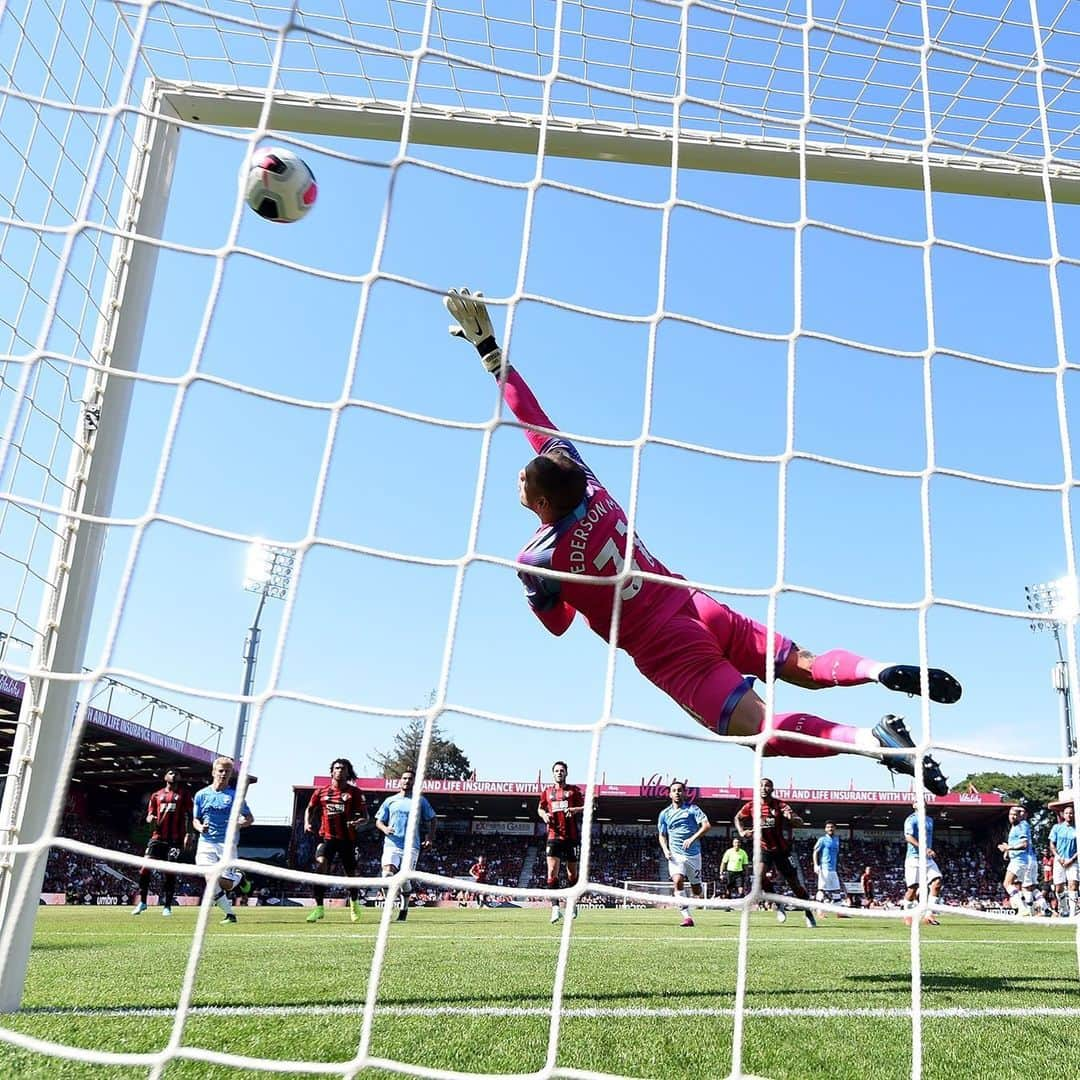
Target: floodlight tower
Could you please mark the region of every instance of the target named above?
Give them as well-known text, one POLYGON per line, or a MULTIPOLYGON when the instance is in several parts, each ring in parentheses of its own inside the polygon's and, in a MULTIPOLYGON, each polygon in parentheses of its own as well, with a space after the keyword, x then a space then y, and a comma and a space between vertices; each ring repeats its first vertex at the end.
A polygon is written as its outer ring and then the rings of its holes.
POLYGON ((260 621, 267 598, 285 600, 290 586, 295 558, 295 553, 290 549, 255 540, 249 548, 245 574, 244 589, 259 596, 253 619, 245 640, 244 657, 245 671, 243 689, 244 700, 240 702, 233 756, 234 762, 240 763, 245 741, 250 705, 249 698, 253 690, 259 642, 261 636, 260 621))
POLYGON ((1048 631, 1052 633, 1057 646, 1058 658, 1051 671, 1053 688, 1058 691, 1062 741, 1065 760, 1062 766, 1062 786, 1067 790, 1073 788, 1073 771, 1071 761, 1077 750, 1072 716, 1070 676, 1062 634, 1063 624, 1071 631, 1080 612, 1080 593, 1076 577, 1063 577, 1051 582, 1025 586, 1028 610, 1034 617, 1029 625, 1034 632, 1048 631))

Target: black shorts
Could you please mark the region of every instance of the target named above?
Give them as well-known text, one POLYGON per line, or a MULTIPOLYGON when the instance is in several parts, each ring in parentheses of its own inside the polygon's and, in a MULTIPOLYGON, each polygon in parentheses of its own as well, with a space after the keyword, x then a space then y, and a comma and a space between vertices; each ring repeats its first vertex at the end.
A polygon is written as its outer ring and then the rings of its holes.
POLYGON ((744 871, 725 871, 726 884, 729 888, 736 887, 743 888, 744 884, 744 871))
POLYGON ((547 856, 569 863, 577 864, 579 860, 579 845, 576 841, 553 839, 548 839, 546 849, 547 856))
POLYGON ((781 876, 788 885, 794 887, 799 885, 798 874, 787 853, 761 851, 763 869, 766 873, 772 872, 781 876))
POLYGON ((355 842, 348 839, 320 839, 315 850, 316 857, 322 856, 326 861, 328 868, 332 865, 335 857, 339 859, 346 876, 355 876, 356 865, 355 856, 355 842))
POLYGON ((158 839, 150 839, 147 844, 145 851, 145 857, 165 861, 176 862, 180 860, 183 848, 183 844, 179 842, 174 842, 158 839))

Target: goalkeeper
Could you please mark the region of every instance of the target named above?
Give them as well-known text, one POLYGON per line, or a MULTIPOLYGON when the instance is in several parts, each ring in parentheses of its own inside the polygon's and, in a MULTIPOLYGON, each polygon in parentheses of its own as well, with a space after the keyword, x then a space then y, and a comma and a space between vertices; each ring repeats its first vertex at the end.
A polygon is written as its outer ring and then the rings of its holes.
MULTIPOLYGON (((883 664, 837 648, 818 657, 776 633, 769 642, 766 628, 696 589, 690 589, 647 550, 636 535, 628 545, 626 515, 566 438, 525 430, 536 455, 519 474, 520 503, 540 517, 540 526, 516 560, 526 568, 519 572, 530 607, 551 634, 562 635, 579 611, 602 639, 611 639, 616 587, 597 584, 595 578, 622 575, 630 547, 630 572, 617 583, 621 602, 615 643, 631 656, 639 670, 702 725, 720 735, 753 736, 766 726, 765 702, 751 689, 755 678, 765 679, 767 649, 773 650, 776 678, 809 689, 879 682, 891 690, 915 695, 924 692, 919 666, 883 664), (558 571, 560 578, 531 571, 558 571)), ((774 735, 766 742, 764 754, 812 758, 848 752, 876 758, 893 772, 914 776, 914 755, 881 753, 912 748, 914 743, 901 717, 887 715, 872 729, 834 723, 813 714, 799 712, 773 715, 774 735), (797 733, 829 742, 808 742, 787 737, 797 733)), ((482 294, 463 289, 450 291, 443 302, 456 323, 449 331, 475 345, 485 369, 499 380, 505 401, 522 425, 557 430, 517 371, 504 362, 482 294)), ((961 684, 943 669, 928 670, 928 694, 931 700, 949 704, 961 698, 961 684)), ((948 793, 947 781, 933 758, 923 755, 923 783, 938 796, 948 793)))

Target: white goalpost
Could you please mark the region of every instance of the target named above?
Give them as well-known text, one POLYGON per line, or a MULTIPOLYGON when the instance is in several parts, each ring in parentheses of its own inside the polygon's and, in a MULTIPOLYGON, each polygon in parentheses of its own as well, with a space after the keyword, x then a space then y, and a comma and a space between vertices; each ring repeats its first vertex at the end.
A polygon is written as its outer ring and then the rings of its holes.
MULTIPOLYGON (((1051 500, 1060 525, 1060 565, 1075 578, 1066 306, 1061 275, 1080 261, 1062 248, 1059 218, 1080 203, 1080 24, 1066 3, 999 3, 991 14, 953 0, 759 2, 595 0, 406 0, 338 5, 103 2, 50 10, 12 1, 0 6, 0 425, 0 671, 25 684, 0 802, 0 1013, 16 1013, 22 1003, 45 865, 59 838, 64 799, 94 682, 112 673, 219 704, 253 706, 242 770, 276 735, 275 704, 337 711, 358 724, 421 715, 429 725, 451 709, 485 722, 545 728, 519 712, 455 698, 450 677, 465 617, 466 572, 514 567, 480 526, 505 415, 462 421, 408 383, 365 384, 388 358, 422 353, 421 304, 437 307, 458 253, 435 222, 402 221, 399 207, 429 204, 433 220, 459 199, 471 215, 505 196, 520 200, 516 235, 480 233, 476 248, 509 250, 494 309, 508 318, 504 346, 541 355, 529 309, 588 323, 589 346, 641 331, 643 399, 633 432, 577 428, 573 437, 591 451, 626 450, 631 524, 638 512, 645 450, 662 449, 776 470, 774 568, 766 585, 686 572, 694 585, 761 603, 769 628, 778 626, 780 594, 909 616, 919 663, 929 666, 932 609, 1021 626, 1026 613, 996 596, 958 596, 935 585, 931 484, 940 479, 1051 500), (215 437, 198 404, 214 393, 230 396, 217 421, 265 406, 291 432, 313 419, 306 473, 275 459, 299 514, 275 539, 297 555, 300 589, 323 583, 320 560, 337 559, 318 602, 331 607, 362 556, 394 573, 416 568, 447 575, 434 646, 439 686, 424 710, 304 680, 292 655, 316 601, 289 594, 263 689, 245 698, 223 681, 143 668, 123 636, 130 609, 164 530, 198 562, 208 542, 240 546, 262 535, 198 490, 177 493, 175 459, 215 437), (447 550, 415 549, 399 535, 335 533, 334 487, 354 415, 478 438, 467 523, 447 550), (792 491, 805 466, 918 489, 909 527, 920 581, 915 598, 801 580, 791 551, 792 491), (911 363, 928 418, 917 463, 854 459, 798 444, 795 376, 806 343, 911 363), (783 406, 778 447, 735 449, 654 427, 659 359, 670 327, 749 347, 777 347, 783 406), (1035 479, 940 462, 934 423, 934 370, 941 358, 1051 385, 1062 475, 1035 479), (642 310, 546 290, 556 276, 540 200, 548 194, 658 219, 638 245, 654 255, 655 294, 642 310), (267 383, 254 385, 219 360, 243 341, 260 300, 234 285, 236 269, 300 275, 350 316, 325 384, 312 389, 266 359, 267 383), (920 277, 908 291, 926 331, 916 344, 872 340, 807 318, 811 232, 903 255, 920 277), (935 280, 941 251, 1044 272, 1047 355, 1000 357, 945 341, 935 280), (679 214, 786 238, 791 315, 785 327, 711 311, 709 245, 676 240, 679 214), (247 228, 234 173, 255 146, 275 138, 328 163, 313 217, 261 243, 247 228), (938 233, 940 200, 1011 200, 1042 216, 1046 253, 1012 252, 938 233), (887 221, 833 224, 817 215, 812 194, 830 185, 905 193, 919 227, 903 235, 887 221), (384 199, 369 213, 364 266, 340 254, 354 244, 349 221, 318 225, 324 203, 347 208, 343 179, 377 173, 384 199), (764 218, 747 187, 723 201, 739 178, 767 178, 793 213, 764 218), (137 494, 113 503, 125 453, 143 459, 151 449, 137 494), (203 201, 217 204, 218 234, 184 231, 203 201), (166 367, 160 340, 148 371, 143 341, 157 333, 180 342, 166 367), (201 173, 228 181, 209 193, 182 187, 201 173), (437 197, 410 191, 415 175, 444 186, 437 197), (614 168, 633 181, 601 190, 614 168)), ((170 1038, 147 1055, 50 1047, 60 1056, 161 1070, 183 1057, 236 1064, 224 1051, 185 1048, 182 1039, 208 923, 203 905, 170 1038)), ((354 1072, 384 1064, 370 1049, 390 923, 381 919, 354 1058, 340 1063, 258 1060, 264 1069, 354 1072)), ((602 704, 591 718, 588 783, 598 783, 604 734, 620 729, 668 732, 621 716, 615 705, 615 650, 608 647, 602 704)), ((1025 757, 945 737, 924 701, 918 747, 1057 766, 1076 755, 1076 746, 1025 757)), ((744 898, 730 1076, 742 1076, 750 909, 761 887, 744 898)), ((557 1075, 560 1012, 573 929, 561 937, 543 1076, 557 1075)), ((912 929, 912 1076, 922 1073, 920 928, 912 929)), ((671 895, 671 883, 624 880, 623 907, 643 893, 671 895)), ((579 896, 589 885, 591 809, 587 809, 579 896)), ((761 779, 763 739, 754 738, 743 765, 761 779)), ((0 1023, 0 1043, 43 1049, 0 1023)), ((556 244, 567 261, 578 257, 572 225, 556 244)), ((1078 670, 1073 625, 1066 617, 1068 670, 1078 670)), ((385 464, 374 436, 360 465, 385 464)), ((309 329, 318 354, 325 346, 317 312, 309 329)), ((289 439, 260 419, 267 444, 289 439)), ((326 667, 347 661, 328 645, 326 667)))

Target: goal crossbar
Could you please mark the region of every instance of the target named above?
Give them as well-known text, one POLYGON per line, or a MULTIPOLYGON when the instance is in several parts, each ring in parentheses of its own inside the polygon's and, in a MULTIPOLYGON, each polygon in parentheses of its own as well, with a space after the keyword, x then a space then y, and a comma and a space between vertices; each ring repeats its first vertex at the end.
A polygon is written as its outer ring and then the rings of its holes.
MULTIPOLYGON (((420 105, 408 109, 394 102, 291 92, 274 92, 265 125, 275 130, 399 142, 407 114, 410 140, 416 144, 536 155, 543 130, 545 154, 558 157, 669 166, 677 140, 679 166, 687 169, 799 179, 804 156, 807 180, 917 190, 924 187, 924 160, 928 167, 932 191, 1042 201, 1045 193, 1043 163, 1037 159, 932 153, 766 137, 734 136, 685 128, 627 125, 601 121, 578 121, 521 113, 420 105)), ((251 129, 259 126, 266 102, 265 90, 201 84, 157 81, 159 96, 180 119, 192 124, 251 129)), ((1054 200, 1061 203, 1080 204, 1080 169, 1054 162, 1044 166, 1054 200)))

